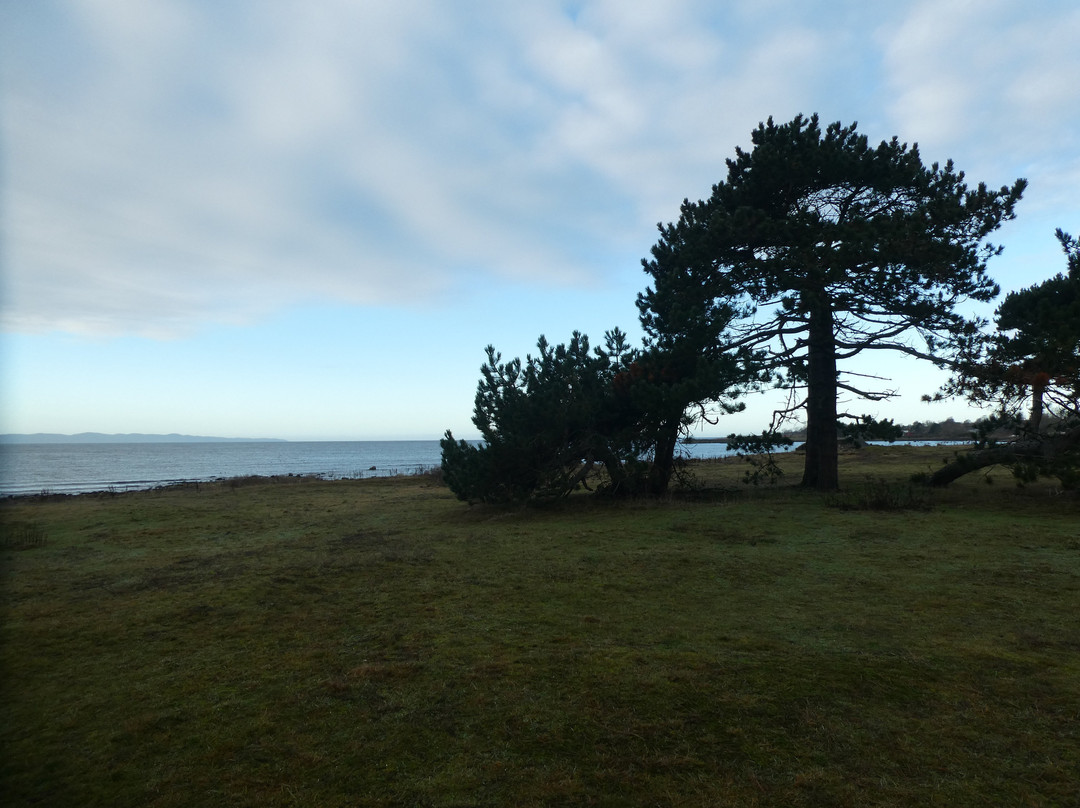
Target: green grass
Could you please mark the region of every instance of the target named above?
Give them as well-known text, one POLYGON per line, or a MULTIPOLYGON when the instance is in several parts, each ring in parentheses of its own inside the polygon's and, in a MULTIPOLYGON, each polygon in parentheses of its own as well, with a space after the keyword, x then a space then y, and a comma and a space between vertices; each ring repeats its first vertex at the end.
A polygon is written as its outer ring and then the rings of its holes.
MULTIPOLYGON (((709 490, 689 500, 616 504, 583 497, 541 509, 468 508, 426 477, 324 482, 296 479, 3 504, 3 694, 1 804, 65 806, 896 805, 1078 805, 1080 790, 1080 503, 1046 483, 1017 490, 1004 473, 993 486, 974 479, 932 496, 927 508, 844 507, 789 486, 741 489, 742 463, 726 460, 696 467, 709 490)), ((910 474, 941 462, 947 450, 874 448, 842 456, 845 488, 901 486, 910 474)), ((792 455, 786 482, 799 479, 792 455)))

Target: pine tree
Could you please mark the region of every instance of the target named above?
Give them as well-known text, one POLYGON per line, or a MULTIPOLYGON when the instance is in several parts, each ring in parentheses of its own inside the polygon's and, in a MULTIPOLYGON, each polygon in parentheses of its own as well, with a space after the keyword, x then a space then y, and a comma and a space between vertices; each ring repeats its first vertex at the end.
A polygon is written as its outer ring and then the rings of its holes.
POLYGON ((971 471, 991 465, 1009 465, 1019 480, 1030 481, 1043 474, 1057 476, 1067 488, 1080 484, 1080 242, 1059 228, 1055 234, 1065 253, 1069 270, 1040 283, 1008 294, 995 313, 997 332, 975 345, 978 352, 959 366, 946 392, 951 395, 964 394, 975 403, 995 407, 995 414, 982 422, 975 450, 934 473, 930 483, 942 486, 971 471), (1006 440, 993 437, 1005 431, 1012 436, 1006 440))
POLYGON ((575 331, 568 344, 552 346, 541 336, 537 354, 507 362, 489 345, 475 399, 473 421, 484 440, 478 445, 456 440, 448 430, 441 443, 444 480, 460 499, 471 502, 521 502, 567 496, 586 482, 594 470, 604 469, 603 491, 624 496, 664 494, 674 473, 676 445, 681 432, 714 405, 729 412, 740 408, 733 400, 741 370, 733 358, 710 346, 704 351, 680 341, 631 349, 624 333, 617 329, 605 334, 605 347, 590 349, 588 337, 575 331))
POLYGON ((842 371, 842 362, 866 351, 891 350, 937 362, 978 329, 957 311, 964 300, 990 301, 999 290, 986 273, 986 261, 1001 250, 983 240, 1012 215, 1026 182, 990 192, 984 184, 970 190, 952 164, 924 166, 917 148, 892 139, 872 148, 854 125, 831 124, 823 133, 816 115, 778 126, 770 119, 752 133, 753 149, 727 161, 728 175, 704 202, 684 202, 677 223, 659 226, 660 239, 643 265, 653 282, 637 300, 645 329, 663 335, 685 319, 700 331, 716 315, 734 311, 741 318, 731 330, 729 349, 757 352, 759 371, 778 373, 777 380, 800 394, 789 412, 805 411, 807 435, 803 486, 826 490, 837 488, 838 393, 844 391, 869 400, 884 400, 896 394, 894 390, 872 390, 842 371))

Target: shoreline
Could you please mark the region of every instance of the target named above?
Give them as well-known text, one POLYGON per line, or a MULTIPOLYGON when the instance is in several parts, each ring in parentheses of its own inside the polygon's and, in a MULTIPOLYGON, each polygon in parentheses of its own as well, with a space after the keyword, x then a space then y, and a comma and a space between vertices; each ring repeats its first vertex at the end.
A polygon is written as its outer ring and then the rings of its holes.
POLYGON ((119 488, 119 484, 106 488, 75 491, 53 491, 45 490, 33 492, 0 494, 0 505, 8 503, 62 501, 78 498, 92 498, 107 499, 134 494, 190 489, 198 493, 202 487, 226 487, 237 488, 250 485, 286 483, 360 481, 396 478, 417 478, 436 475, 440 470, 440 466, 424 466, 407 472, 389 468, 385 474, 371 474, 367 476, 342 476, 316 473, 250 474, 200 479, 188 479, 159 482, 143 486, 119 488))

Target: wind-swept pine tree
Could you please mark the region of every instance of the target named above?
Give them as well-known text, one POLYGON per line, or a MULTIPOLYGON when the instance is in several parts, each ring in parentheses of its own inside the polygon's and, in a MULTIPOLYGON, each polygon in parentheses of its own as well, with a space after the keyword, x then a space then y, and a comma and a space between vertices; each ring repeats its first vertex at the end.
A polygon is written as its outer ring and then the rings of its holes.
POLYGON ((986 261, 1001 250, 983 240, 1012 214, 1026 184, 1024 180, 992 192, 983 184, 971 189, 952 164, 924 166, 918 148, 893 139, 872 147, 853 125, 830 124, 823 132, 816 117, 799 116, 787 124, 763 123, 752 134, 752 151, 737 150, 724 181, 714 186, 709 200, 683 203, 678 222, 660 226, 660 239, 643 265, 653 282, 637 300, 645 329, 660 334, 677 327, 681 317, 698 324, 731 309, 744 315, 730 330, 729 349, 748 348, 763 353, 759 369, 781 373, 780 381, 799 394, 789 412, 805 411, 807 434, 803 486, 826 490, 837 488, 838 394, 843 391, 865 399, 884 400, 896 391, 867 389, 861 380, 844 373, 843 362, 867 351, 890 350, 938 363, 979 324, 967 321, 958 308, 966 300, 988 301, 999 291, 987 274, 986 261))
POLYGON ((568 344, 552 346, 541 336, 537 354, 507 362, 489 345, 475 399, 473 420, 483 439, 479 445, 458 440, 448 431, 441 443, 444 480, 460 499, 471 502, 525 501, 566 496, 584 483, 593 471, 603 469, 602 488, 617 495, 657 495, 666 492, 674 470, 676 445, 680 432, 713 405, 729 412, 739 408, 729 396, 736 395, 739 369, 730 357, 710 347, 703 351, 686 346, 630 348, 624 333, 616 329, 606 334, 605 347, 592 349, 586 336, 575 331, 568 344))

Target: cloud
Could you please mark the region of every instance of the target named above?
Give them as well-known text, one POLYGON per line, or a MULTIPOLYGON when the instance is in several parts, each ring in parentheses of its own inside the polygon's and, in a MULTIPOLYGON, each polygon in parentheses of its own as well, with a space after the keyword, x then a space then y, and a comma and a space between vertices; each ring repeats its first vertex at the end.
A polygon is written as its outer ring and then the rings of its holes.
POLYGON ((490 275, 567 284, 586 273, 573 242, 586 239, 575 219, 603 194, 595 178, 577 178, 576 202, 544 174, 566 181, 575 169, 557 156, 533 152, 507 135, 507 110, 491 103, 491 91, 468 73, 472 48, 485 49, 487 42, 448 36, 440 4, 267 3, 252 17, 209 16, 205 6, 102 2, 69 6, 73 38, 85 44, 84 65, 41 84, 28 68, 19 78, 4 133, 12 154, 9 182, 7 320, 14 328, 72 328, 158 331, 205 317, 246 319, 306 296, 364 303, 413 302, 437 295, 466 275, 490 275))
POLYGON ((5 55, 4 324, 7 329, 167 335, 185 333, 207 322, 248 322, 295 303, 326 300, 363 305, 433 305, 477 284, 543 285, 549 288, 604 285, 613 273, 631 271, 652 240, 654 222, 674 218, 681 198, 703 196, 724 174, 724 162, 760 120, 821 109, 825 117, 869 118, 945 151, 955 143, 983 142, 977 162, 1012 165, 1025 147, 1048 177, 1062 169, 1061 151, 1076 155, 1076 54, 1077 12, 1036 16, 1001 2, 920 4, 871 15, 861 3, 842 7, 784 2, 727 4, 722 10, 703 2, 441 3, 430 0, 216 3, 59 0, 6 6, 2 50, 5 55), (890 93, 875 93, 873 81, 883 72, 890 93))
POLYGON ((892 101, 887 105, 896 129, 922 144, 924 155, 966 153, 972 174, 996 176, 1007 182, 1020 154, 1033 169, 1050 156, 1060 172, 1059 155, 1080 152, 1077 112, 1080 95, 1080 11, 1072 2, 1051 2, 1021 6, 1001 0, 936 0, 916 3, 896 28, 879 31, 892 101))

